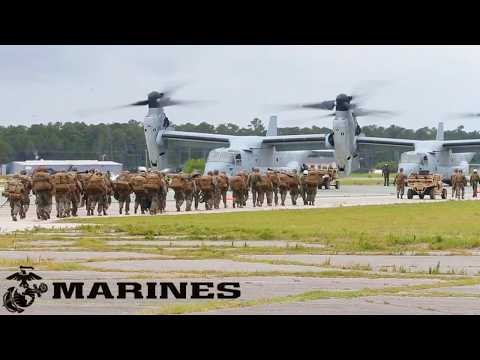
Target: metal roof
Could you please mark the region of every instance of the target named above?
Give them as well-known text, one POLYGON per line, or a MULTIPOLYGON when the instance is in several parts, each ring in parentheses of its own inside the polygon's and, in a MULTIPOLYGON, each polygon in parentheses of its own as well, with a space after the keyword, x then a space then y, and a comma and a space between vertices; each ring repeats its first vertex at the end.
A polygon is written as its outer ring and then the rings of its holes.
POLYGON ((105 166, 106 165, 122 165, 121 163, 110 161, 86 160, 29 160, 25 161, 14 161, 10 163, 28 165, 26 166, 47 165, 101 165, 105 166))

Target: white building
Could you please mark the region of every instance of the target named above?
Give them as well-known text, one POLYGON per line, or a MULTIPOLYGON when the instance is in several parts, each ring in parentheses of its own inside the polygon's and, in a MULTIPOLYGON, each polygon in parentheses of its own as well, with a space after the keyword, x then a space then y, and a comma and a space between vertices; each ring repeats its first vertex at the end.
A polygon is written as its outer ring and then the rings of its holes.
POLYGON ((68 170, 75 166, 78 172, 82 172, 94 169, 104 172, 109 171, 113 174, 117 174, 123 170, 123 164, 111 161, 85 160, 42 160, 15 161, 2 165, 2 175, 13 174, 18 173, 22 170, 26 170, 28 174, 31 174, 33 170, 41 166, 55 171, 64 170, 68 170))

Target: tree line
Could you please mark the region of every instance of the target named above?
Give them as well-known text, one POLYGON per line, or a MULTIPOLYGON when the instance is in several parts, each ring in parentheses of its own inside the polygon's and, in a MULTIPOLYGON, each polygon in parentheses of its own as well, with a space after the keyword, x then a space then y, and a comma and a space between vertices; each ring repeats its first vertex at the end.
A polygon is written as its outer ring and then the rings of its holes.
MULTIPOLYGON (((37 158, 50 159, 68 159, 79 160, 83 159, 110 160, 123 163, 127 169, 145 165, 146 148, 143 127, 141 122, 132 120, 127 123, 97 124, 86 124, 82 122, 76 122, 39 124, 30 126, 14 126, 0 127, 0 163, 29 160, 37 158)), ((187 123, 174 126, 177 131, 185 131, 234 135, 266 135, 266 127, 260 119, 254 119, 245 127, 241 127, 233 123, 226 123, 215 126, 206 122, 202 122, 198 124, 187 123)), ((436 139, 436 128, 425 127, 415 130, 392 125, 387 127, 369 125, 362 128, 362 132, 367 136, 429 140, 436 139)), ((279 128, 279 134, 284 135, 308 134, 317 133, 327 133, 332 130, 327 127, 310 126, 312 127, 287 127, 279 128)), ((457 139, 480 138, 480 131, 466 131, 462 125, 453 130, 445 131, 445 139, 457 139)), ((379 148, 367 156, 373 162, 396 160, 393 152, 388 148, 379 148)))

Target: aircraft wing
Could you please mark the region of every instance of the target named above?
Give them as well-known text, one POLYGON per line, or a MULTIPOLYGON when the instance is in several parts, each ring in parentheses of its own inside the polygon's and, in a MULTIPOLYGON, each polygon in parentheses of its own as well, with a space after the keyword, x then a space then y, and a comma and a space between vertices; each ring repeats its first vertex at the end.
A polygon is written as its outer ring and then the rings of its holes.
POLYGON ((415 140, 406 139, 384 138, 372 137, 358 136, 357 139, 357 144, 362 147, 379 146, 389 146, 403 148, 406 150, 414 150, 415 146, 415 140))
POLYGON ((231 136, 227 135, 213 134, 208 133, 186 132, 170 130, 167 130, 159 133, 157 139, 157 143, 160 143, 162 140, 175 141, 193 142, 206 144, 217 145, 221 146, 224 145, 228 146, 230 142, 231 136))
POLYGON ((307 134, 305 135, 293 135, 271 136, 265 136, 262 140, 262 144, 266 145, 275 146, 277 151, 307 150, 318 150, 325 149, 325 134, 307 134))
POLYGON ((479 152, 480 152, 480 139, 470 139, 468 140, 449 140, 443 141, 443 148, 451 150, 454 153, 479 152))

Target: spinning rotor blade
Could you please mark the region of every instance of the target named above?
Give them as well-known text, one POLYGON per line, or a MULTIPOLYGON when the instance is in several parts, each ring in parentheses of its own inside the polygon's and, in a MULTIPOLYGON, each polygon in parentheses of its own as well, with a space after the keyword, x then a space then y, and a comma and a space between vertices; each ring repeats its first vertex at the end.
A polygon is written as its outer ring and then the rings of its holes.
POLYGON ((380 110, 372 110, 360 108, 356 108, 353 113, 354 113, 354 115, 358 117, 363 116, 383 116, 388 117, 397 116, 399 112, 380 110))
POLYGON ((458 118, 475 118, 480 117, 480 113, 453 113, 455 114, 450 114, 449 118, 451 119, 458 118))
POLYGON ((368 81, 364 81, 357 84, 351 93, 352 99, 357 104, 365 102, 365 100, 373 95, 377 91, 381 88, 386 86, 390 83, 388 81, 378 80, 370 80, 368 81))
POLYGON ((278 110, 289 110, 310 109, 331 110, 333 110, 335 106, 335 100, 328 100, 330 101, 325 101, 317 103, 294 104, 276 106, 274 107, 278 110))

